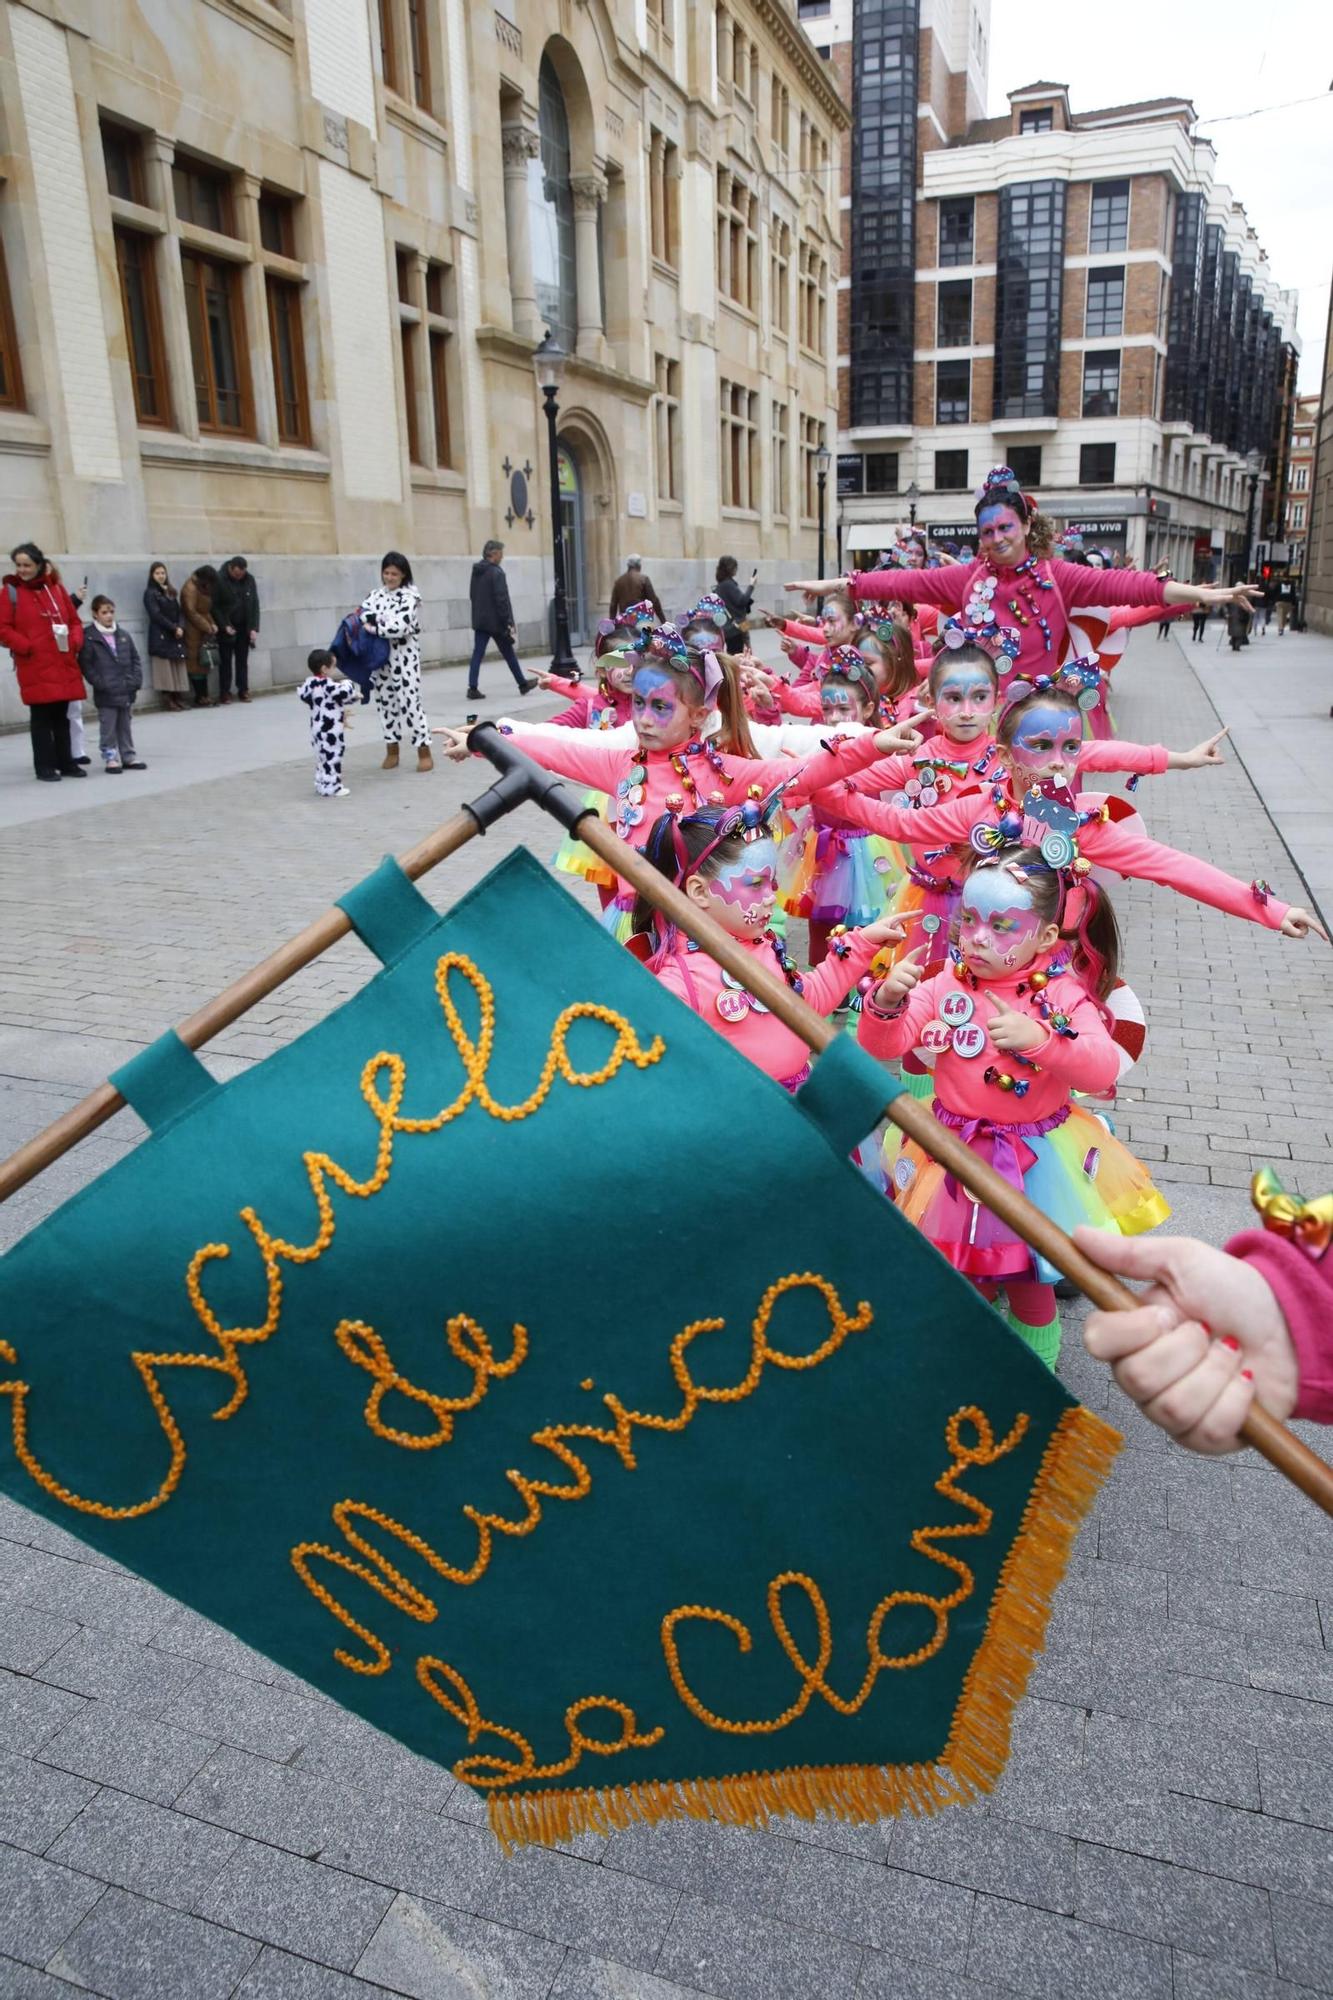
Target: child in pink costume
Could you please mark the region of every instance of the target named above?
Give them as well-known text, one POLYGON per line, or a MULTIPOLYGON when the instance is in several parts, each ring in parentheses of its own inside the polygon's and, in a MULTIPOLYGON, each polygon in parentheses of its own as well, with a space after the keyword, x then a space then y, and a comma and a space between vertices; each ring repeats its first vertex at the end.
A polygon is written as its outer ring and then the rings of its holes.
MULTIPOLYGON (((998 739, 1009 771, 987 792, 915 812, 862 796, 842 782, 830 803, 846 817, 915 849, 958 847, 984 852, 1019 836, 1032 815, 1062 837, 1056 851, 1069 847, 1081 872, 1099 865, 1127 878, 1152 881, 1230 914, 1297 938, 1322 929, 1306 909, 1281 903, 1262 880, 1247 885, 1200 859, 1152 840, 1128 802, 1115 796, 1069 789, 1083 773, 1106 768, 1135 768, 1126 745, 1083 741, 1078 703, 1063 694, 1053 682, 1011 700, 1001 720, 998 739)), ((1137 746, 1143 771, 1174 769, 1221 764, 1217 735, 1189 752, 1174 753, 1157 746, 1137 746)))
MULTIPOLYGON (((629 721, 632 707, 632 682, 636 658, 631 650, 637 639, 656 625, 652 602, 644 600, 629 607, 614 620, 602 621, 594 645, 595 681, 575 685, 569 706, 549 719, 548 726, 605 732, 629 721)), ((612 900, 616 879, 585 844, 567 833, 555 854, 555 869, 594 884, 604 907, 612 900)), ((555 692, 566 693, 571 685, 565 678, 546 673, 537 677, 543 687, 555 692)), ((590 789, 584 801, 605 818, 607 802, 605 793, 590 789)))
MULTIPOLYGON (((801 777, 811 792, 854 773, 880 756, 914 746, 919 739, 913 730, 884 731, 818 749, 805 756, 749 759, 720 751, 705 732, 723 677, 718 658, 687 646, 674 628, 661 628, 646 645, 634 674, 632 719, 638 740, 635 750, 601 744, 591 732, 564 731, 561 738, 515 726, 506 728, 515 744, 545 768, 610 794, 615 828, 631 845, 641 848, 663 810, 691 810, 697 804, 737 804, 801 777)), ((621 881, 615 903, 615 928, 626 927, 634 893, 621 881)), ((450 758, 467 756, 464 732, 442 729, 450 758)))
MULTIPOLYGON (((783 978, 821 1014, 830 1015, 867 972, 880 946, 896 937, 895 928, 883 922, 839 937, 821 967, 800 975, 790 963, 783 940, 770 929, 777 888, 777 851, 768 829, 772 800, 767 807, 751 800, 739 807, 708 808, 691 815, 664 814, 654 826, 645 852, 656 867, 745 946, 762 968, 783 978)), ((751 1062, 789 1091, 797 1089, 810 1073, 806 1043, 751 996, 708 955, 640 898, 635 907, 631 944, 659 980, 751 1062)))
MULTIPOLYGON (((872 924, 883 917, 905 864, 899 849, 841 818, 828 804, 818 799, 799 812, 794 829, 779 851, 780 901, 785 912, 808 920, 810 964, 817 967, 825 958, 831 933, 838 927, 872 924)), ((834 731, 852 725, 873 726, 879 710, 879 690, 872 670, 855 647, 830 648, 821 672, 820 689, 824 722, 834 731)))
MULTIPOLYGON (((1115 922, 1095 885, 1074 891, 1086 903, 1077 945, 1071 950, 1060 934, 1067 878, 1033 847, 1012 847, 975 859, 960 902, 958 957, 947 968, 922 981, 915 949, 866 995, 857 1032, 862 1045, 877 1058, 898 1059, 920 1043, 936 1051, 934 1115, 1064 1228, 1083 1221, 1131 1235, 1156 1226, 1170 1211, 1143 1167, 1089 1110, 1071 1102, 1071 1091, 1105 1092, 1114 1085, 1120 1061, 1098 1000, 1115 974, 1115 922)), ((990 1298, 1007 1292, 1010 1324, 1050 1367, 1059 1359, 1060 1328, 1052 1288, 1058 1273, 996 1214, 980 1205, 913 1140, 904 1140, 893 1170, 894 1200, 948 1261, 990 1298)))
POLYGON ((1079 1246, 1100 1266, 1132 1279, 1152 1281, 1134 1310, 1090 1314, 1083 1335, 1093 1357, 1111 1362, 1118 1384, 1156 1422, 1189 1448, 1212 1455, 1241 1448, 1240 1429, 1257 1397, 1274 1416, 1333 1423, 1333 1194, 1305 1201, 1283 1189, 1271 1168, 1255 1174, 1250 1193, 1265 1226, 1234 1236, 1222 1251, 1193 1239, 1165 1238, 1150 1244, 1117 1243, 1088 1230, 1078 1234, 1079 1246))
MULTIPOLYGON (((1090 569, 1046 557, 1051 529, 1007 466, 992 470, 977 500, 979 556, 975 560, 936 570, 913 569, 856 573, 844 583, 858 603, 883 598, 934 605, 965 616, 970 625, 994 625, 1015 635, 1018 644, 1006 679, 1050 674, 1061 660, 1068 631, 1070 605, 1143 606, 1248 603, 1253 593, 1246 585, 1221 590, 1166 581, 1148 572, 1090 569)), ((794 583, 787 587, 821 593, 837 586, 831 579, 794 583)))

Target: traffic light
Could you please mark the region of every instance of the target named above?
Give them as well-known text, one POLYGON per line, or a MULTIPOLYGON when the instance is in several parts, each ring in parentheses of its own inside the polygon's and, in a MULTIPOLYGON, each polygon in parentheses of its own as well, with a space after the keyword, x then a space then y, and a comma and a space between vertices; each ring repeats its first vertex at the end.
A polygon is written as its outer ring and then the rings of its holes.
POLYGON ((1270 580, 1273 573, 1271 564, 1265 563, 1261 569, 1261 579, 1266 582, 1270 580))

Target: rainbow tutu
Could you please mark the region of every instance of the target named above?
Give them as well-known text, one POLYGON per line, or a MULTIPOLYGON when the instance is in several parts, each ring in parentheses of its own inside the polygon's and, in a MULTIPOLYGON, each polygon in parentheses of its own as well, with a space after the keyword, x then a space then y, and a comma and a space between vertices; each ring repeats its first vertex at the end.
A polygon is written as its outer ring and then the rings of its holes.
MULTIPOLYGON (((1167 1219, 1171 1210, 1146 1169, 1094 1114, 1076 1103, 1042 1120, 1007 1124, 966 1120, 934 1103, 935 1115, 997 1169, 1067 1233, 1080 1222, 1125 1235, 1144 1233, 1167 1219)), ((958 1271, 971 1278, 1001 1282, 1007 1277, 1054 1284, 1061 1274, 1027 1245, 999 1216, 977 1202, 911 1138, 903 1138, 889 1169, 894 1202, 958 1271)))
POLYGON ((791 834, 779 850, 779 903, 790 915, 822 923, 860 927, 881 919, 886 912, 903 866, 900 849, 886 838, 860 829, 821 826, 808 819, 791 834))
MULTIPOLYGON (((572 834, 566 833, 555 855, 553 864, 557 871, 569 874, 600 887, 612 887, 617 879, 612 871, 581 841, 572 834)), ((583 804, 605 820, 608 800, 605 792, 590 790, 584 794, 583 804)))

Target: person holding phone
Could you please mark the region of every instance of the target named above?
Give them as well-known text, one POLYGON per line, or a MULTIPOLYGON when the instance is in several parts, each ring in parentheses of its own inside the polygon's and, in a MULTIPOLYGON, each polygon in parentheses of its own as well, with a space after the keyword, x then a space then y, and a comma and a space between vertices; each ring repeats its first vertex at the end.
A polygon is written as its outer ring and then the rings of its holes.
POLYGON ((717 593, 722 599, 727 609, 728 621, 724 636, 725 651, 732 654, 738 654, 745 650, 745 634, 753 603, 754 587, 758 574, 757 568, 752 570, 749 587, 743 589, 737 578, 738 563, 734 556, 725 555, 718 560, 715 574, 717 593))
POLYGON ((28 708, 35 776, 42 781, 87 777, 86 770, 73 759, 70 738, 70 704, 83 701, 83 678, 77 661, 84 634, 74 600, 37 544, 27 541, 10 551, 14 568, 0 586, 0 645, 10 650, 17 673, 20 695, 28 708))

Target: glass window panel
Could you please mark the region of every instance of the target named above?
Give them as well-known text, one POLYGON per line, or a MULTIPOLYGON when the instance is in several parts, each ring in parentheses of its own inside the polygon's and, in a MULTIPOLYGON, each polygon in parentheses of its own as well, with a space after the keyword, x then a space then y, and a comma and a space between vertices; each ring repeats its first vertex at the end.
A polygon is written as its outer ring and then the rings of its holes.
POLYGON ((937 490, 964 490, 968 484, 968 455, 966 450, 949 450, 935 452, 935 485, 937 490))
POLYGON ((160 425, 167 421, 166 389, 160 320, 153 265, 153 241, 128 230, 116 229, 115 241, 127 342, 137 419, 141 424, 160 425))
POLYGON ((543 57, 539 74, 539 110, 540 156, 529 162, 529 215, 535 291, 539 313, 565 349, 572 352, 577 338, 577 311, 575 232, 572 192, 570 186, 571 157, 568 121, 559 79, 549 57, 543 57))

